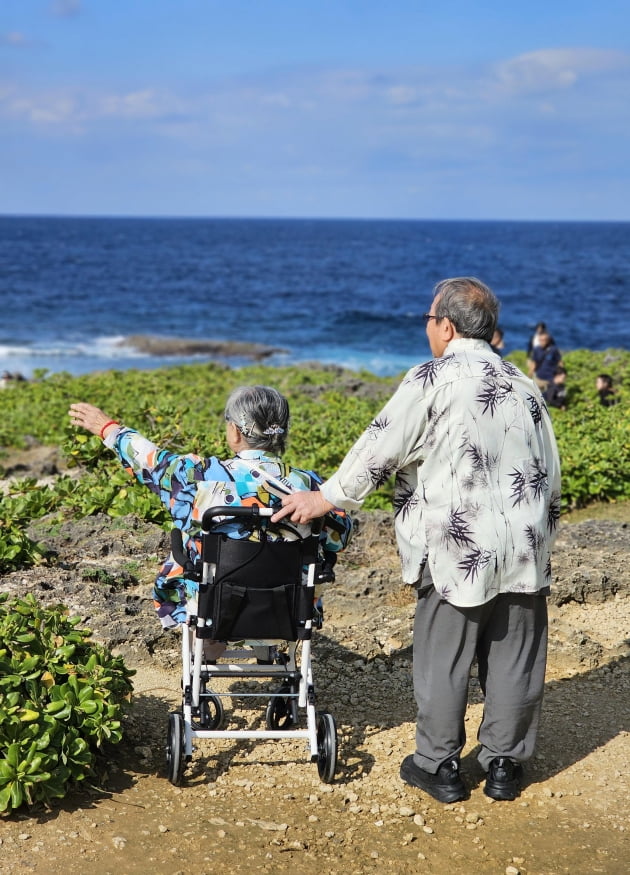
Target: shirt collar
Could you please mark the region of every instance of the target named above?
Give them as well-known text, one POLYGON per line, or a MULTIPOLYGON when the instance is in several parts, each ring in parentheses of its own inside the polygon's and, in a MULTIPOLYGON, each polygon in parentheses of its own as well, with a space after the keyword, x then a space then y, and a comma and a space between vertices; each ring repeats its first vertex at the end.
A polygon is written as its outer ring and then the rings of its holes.
POLYGON ((464 352, 471 352, 475 351, 492 352, 490 345, 484 340, 477 338, 455 338, 446 347, 443 355, 464 352))
POLYGON ((248 450, 243 450, 238 453, 236 457, 248 460, 260 459, 264 458, 276 461, 278 457, 268 453, 261 449, 252 449, 248 450))

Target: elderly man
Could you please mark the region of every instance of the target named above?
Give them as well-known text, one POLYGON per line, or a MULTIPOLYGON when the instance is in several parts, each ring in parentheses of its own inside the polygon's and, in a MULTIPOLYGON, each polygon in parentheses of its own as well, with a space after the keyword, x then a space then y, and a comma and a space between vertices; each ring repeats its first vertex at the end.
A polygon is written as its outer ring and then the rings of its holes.
POLYGON ((332 477, 317 492, 288 495, 275 518, 290 517, 293 522, 307 522, 335 506, 357 510, 367 495, 395 474, 395 523, 404 581, 417 587, 418 598, 414 627, 413 682, 418 709, 415 753, 403 759, 400 778, 446 804, 466 798, 467 791, 460 775, 460 755, 465 743, 465 715, 470 668, 476 657, 486 705, 478 734, 480 745, 478 759, 487 776, 483 792, 494 799, 512 800, 519 794, 523 764, 533 754, 543 694, 547 639, 546 597, 551 579, 550 553, 560 513, 560 475, 557 449, 548 413, 537 387, 512 364, 501 360, 490 348, 500 305, 490 289, 475 278, 446 279, 436 286, 430 312, 424 316, 433 359, 410 370, 388 403, 356 442, 332 477))

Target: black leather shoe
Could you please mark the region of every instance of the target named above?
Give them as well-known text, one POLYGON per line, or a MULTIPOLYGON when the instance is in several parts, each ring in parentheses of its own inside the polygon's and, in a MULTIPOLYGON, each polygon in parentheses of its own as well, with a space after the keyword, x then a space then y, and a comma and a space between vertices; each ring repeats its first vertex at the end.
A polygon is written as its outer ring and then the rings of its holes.
POLYGON ((490 764, 484 789, 484 793, 495 800, 512 801, 519 795, 523 771, 522 766, 506 757, 495 757, 490 764))
POLYGON ((400 778, 411 786, 420 788, 437 800, 444 803, 450 803, 466 799, 467 792, 459 773, 459 760, 455 758, 442 763, 435 775, 424 770, 415 764, 413 755, 409 755, 403 760, 400 770, 400 778))

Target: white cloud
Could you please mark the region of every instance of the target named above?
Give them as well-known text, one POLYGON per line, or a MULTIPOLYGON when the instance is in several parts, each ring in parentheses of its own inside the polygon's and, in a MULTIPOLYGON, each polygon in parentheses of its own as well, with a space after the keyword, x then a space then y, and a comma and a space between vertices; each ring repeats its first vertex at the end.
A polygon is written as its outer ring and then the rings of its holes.
POLYGON ((417 89, 409 85, 402 84, 390 87, 387 91, 388 98, 393 104, 400 105, 410 104, 416 101, 418 96, 417 89))
POLYGON ((296 164, 311 166, 323 152, 334 159, 372 162, 374 154, 382 154, 381 162, 405 160, 419 165, 426 156, 454 155, 469 150, 481 155, 500 143, 513 142, 513 130, 518 127, 520 142, 538 149, 542 126, 567 124, 567 138, 596 116, 601 130, 625 125, 630 55, 594 49, 545 49, 508 59, 489 68, 413 67, 384 70, 299 68, 217 80, 198 90, 179 91, 152 87, 113 91, 77 86, 53 91, 38 91, 0 82, 0 116, 64 136, 98 136, 109 130, 124 141, 126 125, 150 139, 179 140, 178 148, 191 153, 209 148, 278 154, 278 144, 292 142, 296 164))
POLYGON ((9 33, 0 34, 0 45, 15 47, 23 47, 30 44, 30 40, 21 32, 14 31, 9 33))
POLYGON ((286 93, 281 93, 277 92, 275 93, 264 94, 261 99, 261 103, 265 105, 278 107, 281 108, 289 108, 292 102, 286 93))
POLYGON ((581 79, 593 74, 611 72, 630 67, 630 59, 627 54, 615 51, 583 48, 568 48, 564 49, 544 49, 524 54, 497 64, 493 71, 498 85, 506 91, 513 94, 560 90, 572 87, 581 79))
POLYGON ((81 13, 82 0, 53 0, 51 7, 53 15, 57 17, 71 17, 81 13))
POLYGON ((174 103, 179 104, 179 101, 173 101, 170 95, 166 96, 150 89, 126 93, 105 96, 91 109, 95 116, 101 115, 124 119, 153 119, 163 116, 165 111, 172 112, 174 108, 174 103))

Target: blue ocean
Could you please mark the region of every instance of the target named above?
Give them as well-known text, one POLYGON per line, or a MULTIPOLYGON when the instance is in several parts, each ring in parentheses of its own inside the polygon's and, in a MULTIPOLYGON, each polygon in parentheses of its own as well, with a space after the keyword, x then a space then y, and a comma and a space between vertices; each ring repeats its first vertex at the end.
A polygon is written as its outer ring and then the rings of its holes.
MULTIPOLYGON (((476 275, 491 286, 502 302, 500 323, 505 333, 505 351, 525 348, 535 322, 545 321, 561 350, 628 348, 630 333, 630 223, 197 219, 0 217, 0 369, 29 376, 40 369, 78 374, 109 368, 144 368, 208 359, 207 353, 168 341, 213 341, 263 344, 273 350, 264 361, 276 365, 316 361, 387 375, 397 374, 430 355, 421 314, 429 309, 434 283, 447 276, 476 275), (138 342, 138 336, 151 339, 148 348, 138 342)), ((222 359, 235 367, 248 361, 240 353, 222 359)))

